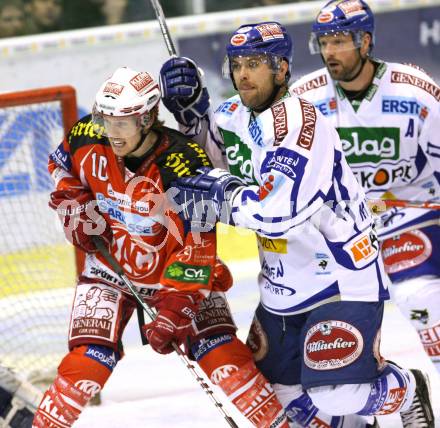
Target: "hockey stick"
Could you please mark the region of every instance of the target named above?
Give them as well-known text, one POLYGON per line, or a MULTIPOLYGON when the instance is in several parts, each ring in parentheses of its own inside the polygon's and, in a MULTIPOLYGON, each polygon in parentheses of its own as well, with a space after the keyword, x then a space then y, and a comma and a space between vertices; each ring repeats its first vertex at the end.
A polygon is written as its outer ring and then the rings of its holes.
POLYGON ((149 0, 154 10, 166 45, 168 52, 170 56, 177 56, 175 47, 172 40, 168 27, 165 20, 165 16, 161 6, 159 0, 149 0))
POLYGON ((440 210, 440 203, 425 201, 396 200, 390 199, 368 199, 367 203, 371 211, 375 214, 379 214, 386 211, 388 209, 393 207, 412 208, 418 208, 434 210, 440 210))
MULTIPOLYGON (((109 252, 106 246, 100 238, 95 236, 92 240, 105 259, 111 266, 114 271, 122 280, 138 303, 153 322, 156 317, 156 313, 143 299, 130 280, 125 274, 122 268, 116 260, 109 252)), ((239 428, 231 416, 226 411, 223 404, 214 394, 214 392, 199 373, 194 365, 176 343, 172 343, 172 347, 204 391, 211 399, 216 407, 225 419, 231 428, 239 428)))

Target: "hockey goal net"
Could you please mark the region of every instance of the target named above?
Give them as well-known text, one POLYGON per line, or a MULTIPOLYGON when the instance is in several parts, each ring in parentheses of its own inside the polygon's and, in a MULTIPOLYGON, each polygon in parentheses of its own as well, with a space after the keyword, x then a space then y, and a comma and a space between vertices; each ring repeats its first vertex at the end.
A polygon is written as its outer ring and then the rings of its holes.
POLYGON ((67 348, 68 316, 76 273, 75 255, 71 245, 66 242, 55 214, 48 206, 49 194, 53 186, 52 181, 47 171, 47 156, 61 141, 65 132, 73 125, 77 118, 77 111, 75 90, 68 86, 55 87, 12 93, 0 94, 0 362, 22 373, 32 380, 53 372, 67 348))

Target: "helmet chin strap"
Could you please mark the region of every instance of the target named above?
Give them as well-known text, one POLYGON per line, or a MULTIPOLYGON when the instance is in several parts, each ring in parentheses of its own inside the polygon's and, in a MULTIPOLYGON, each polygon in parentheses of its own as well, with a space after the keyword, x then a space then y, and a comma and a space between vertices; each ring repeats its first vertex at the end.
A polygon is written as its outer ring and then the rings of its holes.
POLYGON ((139 141, 133 150, 124 157, 131 156, 137 157, 133 155, 143 144, 146 140, 151 131, 151 126, 146 132, 142 132, 141 135, 141 137, 139 141))

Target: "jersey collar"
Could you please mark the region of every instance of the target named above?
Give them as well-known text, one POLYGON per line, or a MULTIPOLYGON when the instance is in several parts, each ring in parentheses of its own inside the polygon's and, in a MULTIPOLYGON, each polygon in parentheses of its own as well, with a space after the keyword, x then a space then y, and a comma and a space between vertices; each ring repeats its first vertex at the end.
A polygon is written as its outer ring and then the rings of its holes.
MULTIPOLYGON (((371 101, 377 92, 380 82, 385 73, 387 68, 387 64, 383 61, 378 59, 370 59, 378 65, 374 74, 373 79, 364 96, 361 100, 354 100, 350 102, 355 112, 357 112, 360 106, 364 100, 371 101)), ((335 86, 338 97, 342 100, 347 98, 344 91, 338 82, 337 82, 335 86)), ((347 99, 348 103, 350 101, 347 99)))

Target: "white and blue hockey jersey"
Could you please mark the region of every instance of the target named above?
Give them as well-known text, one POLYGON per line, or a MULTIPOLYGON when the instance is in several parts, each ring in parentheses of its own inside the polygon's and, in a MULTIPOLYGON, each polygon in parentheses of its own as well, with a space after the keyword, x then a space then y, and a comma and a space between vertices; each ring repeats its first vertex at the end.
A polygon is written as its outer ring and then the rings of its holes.
MULTIPOLYGON (((349 101, 340 86, 332 80, 326 68, 318 70, 303 77, 294 83, 290 89, 293 94, 311 102, 327 117, 339 133, 346 159, 369 198, 378 198, 429 201, 440 201, 440 89, 426 73, 414 66, 383 62, 375 59, 377 66, 374 79, 365 96, 361 101, 349 101)), ((398 210, 400 215, 394 215, 393 222, 386 222, 379 232, 381 239, 388 238, 404 231, 430 224, 439 224, 439 212, 411 208, 398 210)))
POLYGON ((229 168, 231 172, 245 179, 249 185, 240 191, 233 200, 233 220, 235 224, 256 231, 258 240, 261 268, 258 279, 262 303, 269 312, 286 315, 301 312, 334 300, 376 301, 388 297, 387 282, 370 214, 365 202, 365 196, 344 158, 340 141, 334 128, 309 102, 288 95, 255 118, 236 95, 221 105, 214 114, 210 112, 204 123, 186 131, 197 138, 206 148, 216 166, 229 168))

